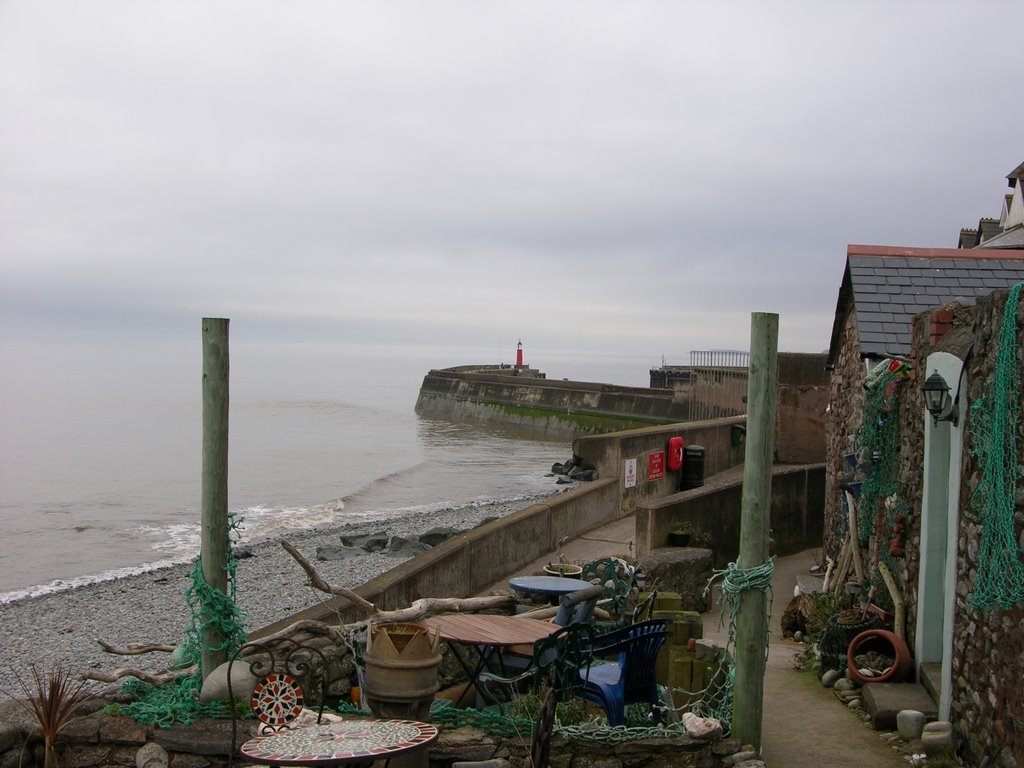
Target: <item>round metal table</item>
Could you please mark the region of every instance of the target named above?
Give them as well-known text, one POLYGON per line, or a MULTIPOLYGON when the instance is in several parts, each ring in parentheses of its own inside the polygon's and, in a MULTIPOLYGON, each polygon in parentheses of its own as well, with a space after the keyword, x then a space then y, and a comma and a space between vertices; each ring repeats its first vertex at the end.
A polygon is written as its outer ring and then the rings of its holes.
POLYGON ((579 579, 549 576, 523 576, 509 579, 508 584, 515 591, 527 594, 535 594, 556 597, 583 589, 590 586, 590 583, 579 579))

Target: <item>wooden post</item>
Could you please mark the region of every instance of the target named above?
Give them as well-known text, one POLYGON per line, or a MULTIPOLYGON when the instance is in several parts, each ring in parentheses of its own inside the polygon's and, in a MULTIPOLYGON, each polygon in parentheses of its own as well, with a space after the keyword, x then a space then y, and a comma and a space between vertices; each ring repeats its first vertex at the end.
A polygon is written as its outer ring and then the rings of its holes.
MULTIPOLYGON (((203 576, 210 587, 227 594, 228 510, 228 434, 229 388, 228 319, 216 318, 203 318, 202 323, 203 357, 202 393, 203 409, 201 537, 201 559, 203 576)), ((204 680, 218 666, 228 659, 226 651, 211 651, 224 642, 220 632, 214 629, 208 629, 204 632, 202 655, 202 676, 204 680)), ((208 619, 205 609, 201 619, 208 619)))
MULTIPOLYGON (((747 426, 741 509, 740 550, 737 566, 748 571, 767 562, 771 504, 771 481, 774 453, 777 371, 778 314, 752 313, 747 412, 747 426)), ((767 594, 760 589, 741 591, 739 612, 736 623, 733 734, 741 743, 760 748, 762 721, 767 627, 767 594)))

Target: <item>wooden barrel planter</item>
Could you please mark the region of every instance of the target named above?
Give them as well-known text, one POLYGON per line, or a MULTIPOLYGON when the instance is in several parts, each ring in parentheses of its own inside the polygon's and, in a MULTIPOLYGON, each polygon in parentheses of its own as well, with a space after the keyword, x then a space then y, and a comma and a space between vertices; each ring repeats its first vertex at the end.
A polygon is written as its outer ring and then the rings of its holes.
POLYGON ((847 651, 847 667, 850 679, 858 685, 862 686, 868 683, 879 682, 903 682, 911 668, 911 655, 906 643, 897 635, 885 629, 870 629, 859 634, 852 639, 847 651), (872 651, 893 659, 893 664, 877 676, 868 677, 860 674, 855 661, 856 656, 872 651))
POLYGON ((365 677, 362 692, 365 702, 375 716, 390 719, 424 720, 428 718, 430 706, 439 687, 437 672, 441 659, 439 648, 440 639, 437 633, 432 633, 423 625, 403 623, 377 625, 368 632, 366 650, 364 655, 365 677))

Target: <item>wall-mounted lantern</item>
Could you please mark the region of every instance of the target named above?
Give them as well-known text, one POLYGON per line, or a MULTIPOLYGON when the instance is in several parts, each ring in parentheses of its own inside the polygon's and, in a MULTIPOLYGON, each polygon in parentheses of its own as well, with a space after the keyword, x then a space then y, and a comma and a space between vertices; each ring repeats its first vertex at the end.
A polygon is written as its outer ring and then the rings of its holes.
POLYGON ((946 381, 936 370, 928 377, 923 386, 923 391, 926 408, 933 418, 933 426, 937 426, 939 421, 950 421, 954 426, 958 426, 959 414, 957 402, 951 402, 949 395, 950 389, 946 381))

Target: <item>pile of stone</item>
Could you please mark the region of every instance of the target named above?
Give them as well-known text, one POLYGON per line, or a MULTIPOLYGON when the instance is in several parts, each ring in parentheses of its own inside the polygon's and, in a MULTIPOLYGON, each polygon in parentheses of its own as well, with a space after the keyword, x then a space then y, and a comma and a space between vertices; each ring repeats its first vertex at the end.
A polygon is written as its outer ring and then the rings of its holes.
POLYGON ((556 463, 552 465, 551 472, 548 476, 556 476, 556 484, 566 484, 574 482, 586 482, 598 480, 598 471, 593 465, 574 455, 566 463, 556 463))
POLYGON ((340 536, 340 544, 327 544, 316 546, 316 560, 325 561, 344 560, 352 557, 361 556, 367 553, 383 553, 408 557, 417 555, 463 532, 464 531, 445 526, 432 528, 417 536, 407 537, 389 534, 385 531, 360 535, 340 536))
POLYGON ((873 651, 855 656, 854 661, 860 675, 865 678, 872 678, 881 676, 896 663, 895 658, 873 651))

